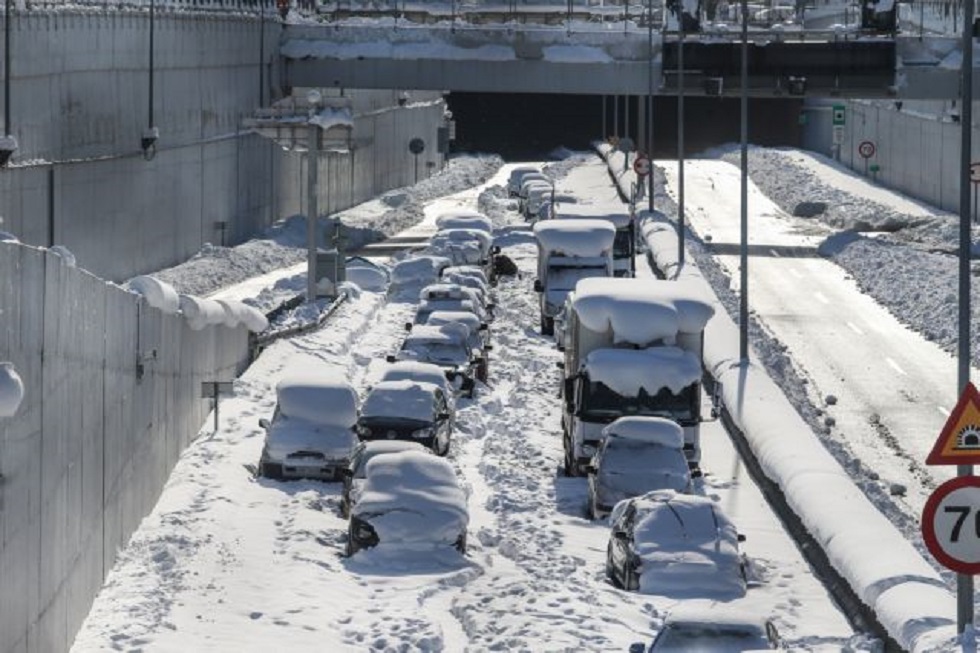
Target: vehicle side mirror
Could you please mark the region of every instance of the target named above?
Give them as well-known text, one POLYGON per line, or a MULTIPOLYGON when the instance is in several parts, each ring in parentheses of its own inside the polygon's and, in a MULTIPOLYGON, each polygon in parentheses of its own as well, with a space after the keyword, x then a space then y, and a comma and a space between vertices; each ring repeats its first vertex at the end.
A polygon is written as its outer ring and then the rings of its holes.
POLYGON ((692 479, 701 478, 703 477, 703 473, 701 469, 697 468, 692 470, 691 469, 690 475, 692 479))
POLYGON ((488 344, 483 346, 484 351, 492 351, 493 349, 493 345, 488 344))
POLYGON ((404 325, 405 330, 407 331, 411 331, 413 327, 413 324, 410 322, 406 322, 404 325))
POLYGON ((626 531, 617 529, 613 531, 613 537, 618 540, 627 540, 628 538, 626 531))
POLYGON ((597 468, 593 463, 592 465, 591 463, 584 466, 584 471, 588 474, 594 475, 597 474, 597 468))
POLYGON ((643 653, 646 651, 646 647, 644 643, 640 642, 635 642, 629 645, 628 653, 643 653))
POLYGON ((737 536, 737 541, 741 543, 746 541, 746 536, 743 534, 739 533, 737 536))
POLYGON ((496 307, 497 306, 493 303, 487 303, 485 306, 486 310, 491 311, 493 311, 496 307))
POLYGON ((565 369, 565 365, 564 361, 559 361, 555 363, 557 368, 563 370, 565 369))
POLYGON ((483 322, 484 323, 481 323, 478 329, 480 331, 485 331, 489 329, 489 325, 487 323, 483 322))
POLYGON ((385 359, 388 363, 392 363, 396 362, 396 356, 392 354, 388 354, 385 359))
POLYGON ((571 405, 574 399, 574 393, 575 389, 574 384, 575 381, 574 378, 568 378, 563 381, 564 384, 563 393, 567 404, 571 405))
POLYGON ((469 377, 464 377, 462 381, 461 388, 462 392, 468 393, 472 391, 475 386, 475 380, 469 377))
POLYGON ((437 414, 436 419, 442 421, 449 419, 452 415, 448 412, 442 412, 437 414))
POLYGON ((353 476, 353 470, 347 467, 345 467, 340 469, 340 475, 346 478, 352 478, 353 476))
POLYGON ((543 285, 540 279, 535 279, 533 289, 535 292, 540 293, 544 291, 543 285))
POLYGON ((495 255, 498 255, 502 251, 500 246, 498 245, 493 245, 491 249, 491 253, 495 255))
POLYGON ((269 420, 265 418, 260 418, 258 421, 259 427, 267 430, 271 427, 269 420))

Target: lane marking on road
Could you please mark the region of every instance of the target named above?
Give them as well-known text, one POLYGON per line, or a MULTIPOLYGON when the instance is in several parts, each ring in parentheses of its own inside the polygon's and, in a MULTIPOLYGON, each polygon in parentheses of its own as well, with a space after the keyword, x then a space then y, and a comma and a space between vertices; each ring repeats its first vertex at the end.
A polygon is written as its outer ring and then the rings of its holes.
POLYGON ((885 360, 888 365, 897 372, 902 375, 908 375, 894 360, 889 357, 886 357, 885 360))
POLYGON ((947 417, 950 415, 950 411, 944 407, 942 406, 937 406, 937 410, 942 414, 947 417))
POLYGON ((848 321, 846 325, 857 334, 860 335, 864 335, 864 331, 859 328, 858 326, 853 323, 848 321))
POLYGON ((818 291, 814 293, 814 297, 820 301, 825 304, 830 304, 830 301, 823 294, 818 291))

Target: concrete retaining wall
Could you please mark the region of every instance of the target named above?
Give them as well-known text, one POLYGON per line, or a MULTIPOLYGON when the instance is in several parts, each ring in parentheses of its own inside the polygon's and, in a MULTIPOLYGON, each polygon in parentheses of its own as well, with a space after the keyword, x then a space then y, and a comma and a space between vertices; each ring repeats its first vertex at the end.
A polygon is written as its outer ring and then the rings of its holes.
MULTIPOLYGON (((807 122, 804 139, 804 147, 832 157, 836 155, 832 140, 831 104, 845 104, 844 139, 839 151, 839 160, 845 165, 860 173, 873 177, 881 184, 955 213, 959 211, 959 181, 961 126, 951 117, 958 114, 955 106, 947 102, 906 101, 898 103, 891 101, 814 101, 807 104, 807 122), (859 153, 859 146, 865 140, 875 145, 875 155, 865 160, 859 153), (878 172, 871 171, 873 164, 878 166, 878 172)), ((973 126, 973 161, 980 150, 980 132, 973 126)))
MULTIPOLYGON (((194 255, 205 242, 237 244, 275 220, 304 210, 306 177, 303 158, 240 128, 243 119, 278 95, 276 56, 281 28, 274 14, 191 12, 165 6, 155 12, 152 75, 149 63, 149 11, 136 8, 110 10, 61 7, 44 12, 14 12, 11 24, 10 126, 20 145, 9 167, 0 171, 0 230, 12 232, 24 242, 41 246, 65 245, 76 255, 79 265, 115 282, 175 264, 194 255), (154 158, 145 160, 139 143, 145 129, 152 124, 161 131, 154 158)), ((323 155, 331 161, 321 166, 321 212, 335 211, 414 181, 414 161, 406 145, 416 135, 430 144, 420 167, 420 178, 430 173, 424 161, 434 159, 436 129, 444 123, 441 93, 415 93, 411 102, 399 107, 397 91, 346 91, 354 106, 356 152, 350 155, 323 155)))
POLYGON ((16 416, 0 422, 0 653, 54 653, 68 649, 118 551, 155 503, 180 453, 198 432, 210 410, 210 401, 200 398, 201 381, 232 380, 249 361, 248 336, 245 328, 212 327, 193 332, 182 317, 162 314, 135 295, 63 263, 57 255, 23 245, 0 242, 0 360, 11 361, 25 384, 25 398, 16 416))

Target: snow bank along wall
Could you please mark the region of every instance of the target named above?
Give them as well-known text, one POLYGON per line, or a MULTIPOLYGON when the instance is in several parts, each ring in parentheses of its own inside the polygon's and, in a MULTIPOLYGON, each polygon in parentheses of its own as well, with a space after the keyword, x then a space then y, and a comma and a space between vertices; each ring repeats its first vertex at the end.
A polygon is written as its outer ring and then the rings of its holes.
POLYGON ((25 384, 25 397, 16 416, 0 420, 0 653, 54 653, 68 649, 117 553, 155 503, 175 462, 209 415, 210 401, 201 397, 201 381, 232 380, 248 362, 248 335, 244 326, 231 328, 221 325, 193 331, 181 315, 167 315, 149 306, 140 297, 63 263, 58 255, 31 247, 0 242, 0 360, 11 361, 25 384))
MULTIPOLYGON (((955 213, 959 207, 959 158, 961 135, 957 103, 934 101, 839 101, 824 100, 809 102, 805 110, 807 118, 804 147, 834 158, 836 153, 833 143, 831 109, 834 104, 845 106, 845 121, 838 159, 846 166, 877 180, 881 184, 955 213), (864 140, 874 144, 874 155, 866 159, 859 153, 859 146, 864 140), (876 164, 878 171, 871 170, 876 164)), ((975 124, 973 130, 974 152, 980 151, 980 133, 975 124)))
MULTIPOLYGON (((20 143, 10 167, 0 170, 0 230, 14 233, 23 242, 43 246, 64 244, 76 255, 80 266, 114 282, 168 266, 194 255, 205 242, 234 245, 279 218, 305 210, 305 166, 302 157, 241 129, 242 119, 278 96, 278 40, 281 28, 271 1, 263 18, 257 5, 226 2, 222 13, 216 5, 157 1, 153 26, 153 66, 150 70, 150 21, 147 6, 51 5, 40 10, 14 10, 11 25, 10 129, 20 143), (156 155, 145 161, 140 140, 150 124, 160 129, 156 155)), ((440 93, 413 93, 412 101, 399 106, 397 91, 347 91, 353 102, 355 151, 349 154, 322 154, 319 212, 333 212, 413 181, 415 160, 407 145, 414 136, 429 144, 419 163, 419 178, 429 175, 437 161, 436 130, 443 122, 444 104, 440 93)))

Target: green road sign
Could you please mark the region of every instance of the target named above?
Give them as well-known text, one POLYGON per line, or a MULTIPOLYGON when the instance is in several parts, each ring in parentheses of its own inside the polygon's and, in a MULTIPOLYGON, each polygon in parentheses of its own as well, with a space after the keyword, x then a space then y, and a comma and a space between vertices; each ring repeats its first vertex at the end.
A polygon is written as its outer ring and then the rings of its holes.
POLYGON ((841 126, 845 125, 845 105, 833 105, 832 110, 832 125, 837 126, 841 126))

